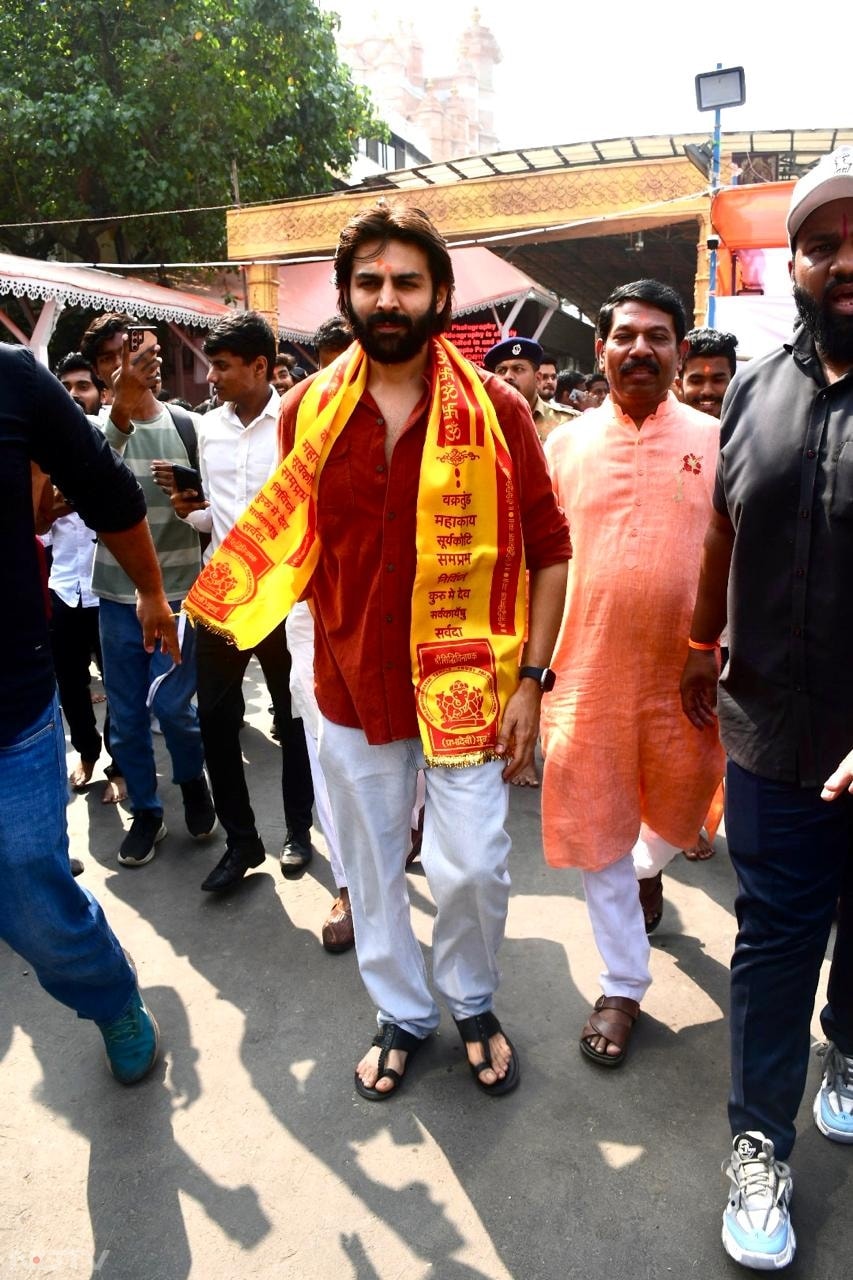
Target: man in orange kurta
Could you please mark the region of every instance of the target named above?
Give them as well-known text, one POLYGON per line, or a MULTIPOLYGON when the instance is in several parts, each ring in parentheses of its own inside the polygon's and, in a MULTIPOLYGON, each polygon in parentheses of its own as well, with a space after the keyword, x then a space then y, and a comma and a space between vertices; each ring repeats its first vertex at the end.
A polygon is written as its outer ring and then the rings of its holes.
POLYGON ((684 348, 685 316, 677 293, 656 281, 639 281, 615 290, 599 315, 596 354, 612 390, 601 407, 553 433, 545 446, 556 494, 569 519, 573 548, 563 622, 552 664, 558 679, 542 705, 542 735, 545 763, 542 804, 545 857, 551 865, 581 868, 593 932, 604 963, 601 998, 581 1034, 581 1050, 603 1066, 620 1065, 650 979, 648 941, 636 877, 652 879, 679 850, 694 844, 722 773, 723 755, 715 734, 697 732, 681 712, 679 686, 697 587, 701 548, 710 513, 718 442, 717 421, 680 403, 670 390, 684 348))

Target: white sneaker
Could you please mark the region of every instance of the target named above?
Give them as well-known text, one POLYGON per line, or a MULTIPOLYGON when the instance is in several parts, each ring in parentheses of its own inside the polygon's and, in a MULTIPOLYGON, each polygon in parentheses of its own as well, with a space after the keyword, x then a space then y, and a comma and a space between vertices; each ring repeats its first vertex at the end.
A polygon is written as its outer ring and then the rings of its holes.
POLYGON ((814 1101, 813 1112, 816 1125, 820 1132, 831 1140, 843 1143, 853 1143, 853 1057, 843 1055, 831 1041, 830 1042, 818 1049, 818 1054, 824 1058, 824 1067, 822 1083, 814 1101))
POLYGON ((789 1214, 792 1185, 790 1169, 787 1165, 775 1159, 773 1143, 760 1132, 748 1131, 734 1136, 731 1160, 721 1166, 732 1182, 730 1199, 723 1216, 722 1239, 724 1249, 735 1261, 746 1267, 761 1270, 775 1270, 787 1266, 794 1257, 796 1242, 789 1214))

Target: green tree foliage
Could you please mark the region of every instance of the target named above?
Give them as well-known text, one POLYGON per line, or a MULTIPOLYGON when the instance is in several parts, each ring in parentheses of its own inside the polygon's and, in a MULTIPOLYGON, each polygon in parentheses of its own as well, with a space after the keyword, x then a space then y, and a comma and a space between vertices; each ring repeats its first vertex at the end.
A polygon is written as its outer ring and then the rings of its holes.
MULTIPOLYGON (((338 62, 335 40, 336 18, 321 12, 312 0, 113 0, 1 0, 0 25, 0 223, 100 217, 233 203, 235 172, 242 203, 271 200, 330 189, 332 173, 347 171, 358 137, 381 135, 366 94, 352 83, 348 69, 338 62)), ((116 260, 143 262, 221 257, 225 248, 225 218, 222 212, 31 228, 0 229, 0 245, 9 252, 47 258, 60 247, 87 261, 101 259, 104 235, 114 238, 116 260)))

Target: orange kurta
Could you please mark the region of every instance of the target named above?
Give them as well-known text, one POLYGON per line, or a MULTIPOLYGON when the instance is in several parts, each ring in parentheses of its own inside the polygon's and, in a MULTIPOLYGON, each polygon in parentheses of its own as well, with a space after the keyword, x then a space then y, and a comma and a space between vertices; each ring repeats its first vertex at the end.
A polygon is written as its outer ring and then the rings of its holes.
POLYGON ((698 582, 701 550, 710 515, 719 436, 717 421, 680 403, 671 392, 639 431, 611 400, 551 434, 545 446, 556 494, 569 519, 573 549, 563 621, 552 665, 557 672, 556 688, 542 700, 542 739, 545 758, 542 801, 544 852, 549 864, 595 870, 629 853, 644 822, 670 843, 687 848, 695 842, 723 770, 723 754, 715 731, 694 729, 681 710, 679 687, 698 582))

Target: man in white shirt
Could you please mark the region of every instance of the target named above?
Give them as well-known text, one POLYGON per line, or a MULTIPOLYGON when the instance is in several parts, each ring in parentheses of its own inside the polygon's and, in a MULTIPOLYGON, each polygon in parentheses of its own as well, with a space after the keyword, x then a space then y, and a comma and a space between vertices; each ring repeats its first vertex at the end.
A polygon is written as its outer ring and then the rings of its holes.
MULTIPOLYGON (((241 650, 205 627, 197 628, 198 709, 206 760, 216 811, 227 837, 225 854, 200 887, 207 891, 223 891, 236 885, 250 868, 262 864, 266 851, 255 824, 245 777, 239 735, 244 713, 242 682, 250 657, 258 657, 272 700, 282 753, 282 789, 286 834, 279 861, 284 875, 299 875, 312 857, 311 838, 313 788, 302 720, 292 716, 289 685, 291 664, 283 622, 253 649, 241 650)), ((277 431, 279 396, 270 384, 276 356, 276 340, 271 328, 259 313, 247 312, 226 317, 211 332, 202 347, 210 362, 208 381, 216 391, 220 406, 203 416, 199 431, 199 466, 204 498, 192 489, 172 494, 175 512, 212 538, 205 556, 209 558, 276 467, 278 458, 277 431)))
MULTIPOLYGON (((72 745, 81 757, 68 778, 73 790, 83 790, 91 779, 101 751, 101 738, 92 704, 89 670, 93 655, 100 671, 102 667, 99 627, 98 597, 92 592, 92 574, 97 535, 88 528, 56 488, 50 516, 53 552, 49 582, 51 602, 51 642, 61 706, 68 725, 72 745)), ((106 387, 91 364, 80 352, 72 352, 59 362, 55 373, 69 394, 93 421, 99 418, 106 387)), ((113 758, 105 770, 108 781, 102 798, 103 803, 115 803, 127 797, 126 784, 113 758)), ((109 710, 104 719, 104 739, 109 750, 109 710)))

